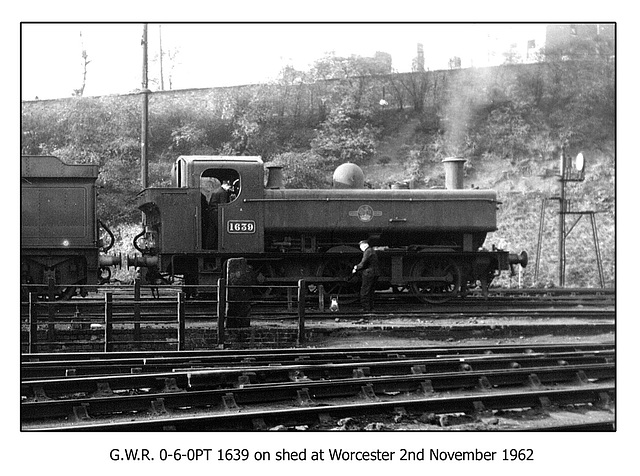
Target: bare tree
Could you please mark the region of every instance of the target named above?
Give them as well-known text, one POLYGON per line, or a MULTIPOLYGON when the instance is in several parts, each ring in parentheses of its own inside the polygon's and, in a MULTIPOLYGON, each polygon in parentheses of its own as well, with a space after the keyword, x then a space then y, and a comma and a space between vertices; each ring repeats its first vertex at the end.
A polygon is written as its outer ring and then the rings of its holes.
POLYGON ((161 91, 173 89, 173 74, 175 67, 179 63, 178 59, 179 55, 179 49, 175 48, 163 48, 160 38, 159 48, 159 52, 155 54, 152 60, 153 64, 158 64, 158 76, 150 77, 149 81, 158 86, 161 91))
POLYGON ((73 91, 73 96, 79 97, 83 96, 86 85, 87 75, 87 68, 91 61, 88 58, 88 54, 84 46, 82 31, 80 31, 80 36, 82 64, 82 83, 80 88, 73 91))

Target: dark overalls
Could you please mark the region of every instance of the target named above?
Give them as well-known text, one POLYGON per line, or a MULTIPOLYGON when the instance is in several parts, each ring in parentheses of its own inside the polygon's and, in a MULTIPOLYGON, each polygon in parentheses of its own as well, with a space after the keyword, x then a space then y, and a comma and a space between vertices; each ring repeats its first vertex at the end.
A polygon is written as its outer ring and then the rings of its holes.
POLYGON ((375 287, 380 273, 377 254, 372 247, 369 247, 364 251, 362 261, 356 266, 357 270, 362 270, 362 284, 360 294, 361 305, 364 311, 369 312, 373 310, 375 287))

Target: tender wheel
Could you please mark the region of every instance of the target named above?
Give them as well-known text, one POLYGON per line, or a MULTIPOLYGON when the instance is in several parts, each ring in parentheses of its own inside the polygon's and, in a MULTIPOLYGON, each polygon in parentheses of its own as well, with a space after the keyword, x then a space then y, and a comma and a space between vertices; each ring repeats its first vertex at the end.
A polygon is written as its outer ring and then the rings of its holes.
POLYGON ((445 302, 457 296, 460 288, 461 280, 461 275, 460 270, 456 263, 449 258, 443 257, 430 257, 428 258, 422 258, 413 265, 411 273, 412 278, 418 280, 410 284, 411 291, 422 301, 435 304, 445 302))

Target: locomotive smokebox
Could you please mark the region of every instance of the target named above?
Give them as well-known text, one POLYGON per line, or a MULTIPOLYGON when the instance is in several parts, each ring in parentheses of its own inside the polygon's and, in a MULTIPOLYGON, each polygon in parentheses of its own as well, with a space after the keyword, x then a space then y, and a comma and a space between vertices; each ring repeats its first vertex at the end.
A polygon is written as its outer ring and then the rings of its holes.
POLYGON ((284 189, 283 167, 275 165, 270 165, 266 167, 268 171, 268 176, 267 183, 265 188, 270 189, 284 189))
POLYGON ((361 168, 355 164, 351 163, 346 163, 337 167, 333 175, 333 189, 364 189, 364 174, 361 168))
POLYGON ((447 190, 464 189, 463 176, 463 166, 467 159, 451 157, 443 160, 445 171, 445 187, 447 190))

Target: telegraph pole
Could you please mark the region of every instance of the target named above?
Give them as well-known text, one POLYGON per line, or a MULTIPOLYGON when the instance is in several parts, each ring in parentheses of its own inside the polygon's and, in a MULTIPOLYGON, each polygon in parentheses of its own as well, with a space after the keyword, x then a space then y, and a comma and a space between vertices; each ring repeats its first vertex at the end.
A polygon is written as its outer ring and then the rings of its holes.
POLYGON ((147 24, 145 23, 143 27, 142 47, 143 47, 142 81, 141 93, 143 98, 142 104, 141 125, 141 180, 142 188, 146 189, 148 185, 148 161, 147 157, 148 149, 148 97, 150 92, 148 88, 148 57, 147 24))
POLYGON ((159 52, 160 72, 160 90, 163 91, 165 90, 164 83, 163 61, 162 39, 161 25, 158 26, 159 32, 159 48, 160 54, 159 52))
MULTIPOLYGON (((148 97, 150 92, 148 88, 148 53, 147 24, 143 24, 142 47, 143 51, 142 66, 142 81, 141 90, 142 98, 141 125, 141 181, 142 189, 148 188, 148 161, 147 157, 148 147, 148 97)), ((147 229, 147 223, 146 214, 142 211, 141 216, 142 226, 146 235, 147 229)), ((146 267, 140 267, 140 278, 144 279, 146 275, 146 267)))

